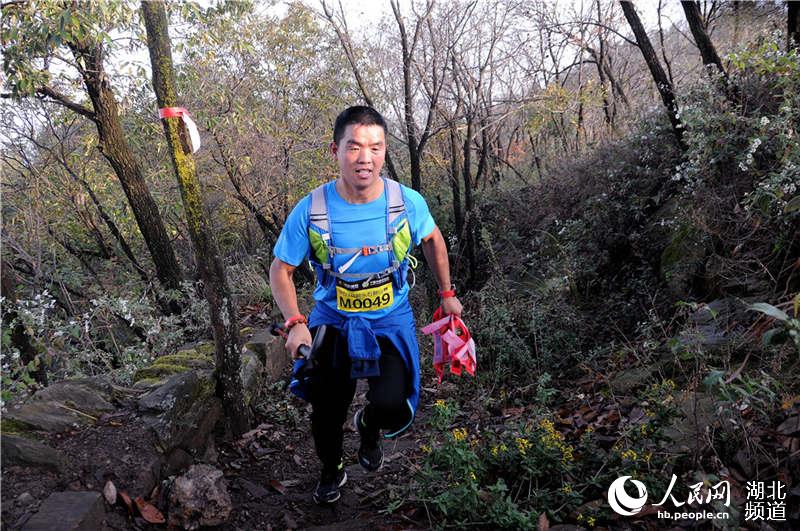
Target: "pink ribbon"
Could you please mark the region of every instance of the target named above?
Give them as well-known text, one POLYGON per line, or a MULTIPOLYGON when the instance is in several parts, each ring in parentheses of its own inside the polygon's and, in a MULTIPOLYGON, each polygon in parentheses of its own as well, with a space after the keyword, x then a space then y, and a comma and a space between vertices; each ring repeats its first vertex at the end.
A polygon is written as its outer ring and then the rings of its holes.
POLYGON ((462 369, 474 377, 476 369, 476 347, 467 327, 459 317, 452 315, 448 315, 429 324, 421 329, 424 334, 433 336, 434 344, 434 352, 433 365, 438 377, 439 384, 441 383, 445 370, 445 366, 449 365, 451 374, 462 375, 462 369), (461 334, 456 333, 457 329, 461 334))

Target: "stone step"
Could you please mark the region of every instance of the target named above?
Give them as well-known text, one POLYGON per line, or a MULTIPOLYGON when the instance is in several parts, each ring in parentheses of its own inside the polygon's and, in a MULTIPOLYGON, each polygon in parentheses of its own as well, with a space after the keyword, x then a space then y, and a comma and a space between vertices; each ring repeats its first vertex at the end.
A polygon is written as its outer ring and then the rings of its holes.
POLYGON ((101 492, 57 492, 50 495, 42 504, 38 512, 29 519, 21 531, 96 531, 109 529, 105 521, 105 505, 101 492))
POLYGON ((2 464, 5 466, 13 465, 30 466, 35 466, 53 470, 54 471, 60 471, 63 466, 63 455, 54 449, 40 442, 9 434, 3 434, 0 438, 2 450, 2 464))

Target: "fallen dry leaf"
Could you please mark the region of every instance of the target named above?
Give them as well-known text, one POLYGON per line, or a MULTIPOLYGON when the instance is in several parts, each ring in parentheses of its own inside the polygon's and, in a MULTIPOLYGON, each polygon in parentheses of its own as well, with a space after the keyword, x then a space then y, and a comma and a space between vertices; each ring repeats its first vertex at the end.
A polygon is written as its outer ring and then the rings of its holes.
POLYGON ((158 524, 165 523, 165 519, 162 513, 154 506, 146 501, 140 496, 135 499, 135 502, 138 509, 143 518, 149 523, 154 524, 158 524))
POLYGON ((124 491, 119 491, 119 496, 122 500, 128 509, 131 515, 133 515, 134 514, 133 503, 129 495, 124 491))
POLYGON ((547 517, 545 513, 541 513, 539 516, 537 524, 537 531, 549 531, 549 522, 547 517))
POLYGON ((103 494, 108 504, 113 506, 116 502, 117 498, 117 490, 113 482, 109 480, 106 483, 103 490, 103 494))
POLYGON ((284 495, 286 494, 286 486, 280 481, 276 479, 271 479, 269 482, 269 486, 271 487, 281 494, 284 495))
POLYGON ((257 435, 259 435, 269 430, 273 426, 267 423, 263 423, 255 428, 245 433, 241 436, 240 440, 246 440, 251 438, 257 435))

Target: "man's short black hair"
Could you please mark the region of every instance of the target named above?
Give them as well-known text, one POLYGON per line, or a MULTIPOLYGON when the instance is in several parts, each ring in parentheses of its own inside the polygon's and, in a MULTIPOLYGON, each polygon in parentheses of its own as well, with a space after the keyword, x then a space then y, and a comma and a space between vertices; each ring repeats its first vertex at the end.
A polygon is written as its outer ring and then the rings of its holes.
POLYGON ((388 134, 386 122, 381 114, 373 108, 368 106, 351 106, 340 113, 336 119, 334 127, 334 143, 338 144, 344 134, 346 127, 353 124, 366 125, 378 125, 383 128, 384 134, 388 134))

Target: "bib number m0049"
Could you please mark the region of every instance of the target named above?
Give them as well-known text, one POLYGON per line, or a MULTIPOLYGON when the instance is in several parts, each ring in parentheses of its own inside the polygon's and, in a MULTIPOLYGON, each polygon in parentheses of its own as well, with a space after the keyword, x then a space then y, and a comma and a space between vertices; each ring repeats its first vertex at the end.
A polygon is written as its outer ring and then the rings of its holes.
POLYGON ((337 296, 337 308, 342 311, 351 312, 359 312, 379 310, 392 306, 394 300, 393 285, 391 281, 391 277, 387 276, 369 280, 354 282, 346 282, 337 278, 336 292, 337 296))

